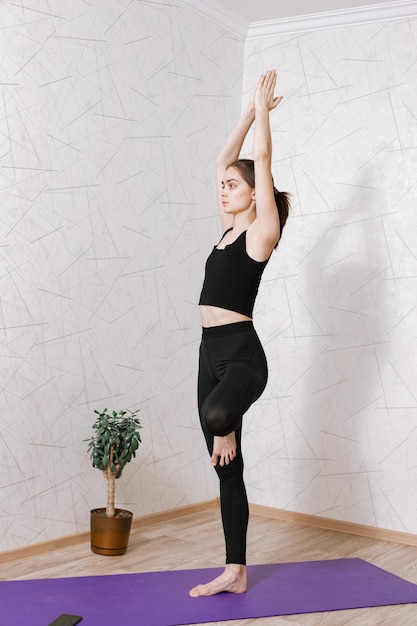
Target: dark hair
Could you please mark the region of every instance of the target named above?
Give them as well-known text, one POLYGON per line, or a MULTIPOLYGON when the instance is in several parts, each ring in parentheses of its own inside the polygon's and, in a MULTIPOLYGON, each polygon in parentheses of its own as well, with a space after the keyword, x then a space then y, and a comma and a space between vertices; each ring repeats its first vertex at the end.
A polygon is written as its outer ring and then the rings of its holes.
MULTIPOLYGON (((238 159, 227 166, 228 168, 233 167, 238 170, 244 180, 251 188, 255 189, 255 176, 254 161, 251 159, 238 159)), ((288 215, 290 207, 290 194, 286 192, 278 191, 275 186, 273 188, 275 201, 279 216, 281 234, 285 225, 288 215)))

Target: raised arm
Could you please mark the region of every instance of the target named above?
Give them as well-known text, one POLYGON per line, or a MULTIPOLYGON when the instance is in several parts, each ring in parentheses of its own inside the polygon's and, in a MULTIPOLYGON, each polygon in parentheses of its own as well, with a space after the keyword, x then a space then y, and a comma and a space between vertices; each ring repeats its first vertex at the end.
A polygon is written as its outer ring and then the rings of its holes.
POLYGON ((274 96, 274 92, 277 78, 276 71, 272 70, 265 73, 261 78, 255 91, 254 101, 255 107, 255 126, 254 133, 253 154, 255 173, 256 197, 256 218, 251 227, 250 246, 255 259, 267 258, 280 238, 280 222, 274 195, 274 189, 271 170, 272 158, 272 145, 270 125, 270 112, 277 107, 282 98, 274 96))
POLYGON ((256 88, 252 95, 251 100, 246 110, 242 113, 235 126, 226 140, 216 159, 216 185, 218 202, 219 216, 221 221, 223 232, 233 225, 233 217, 224 213, 221 197, 222 184, 227 166, 239 158, 240 152, 247 134, 251 127, 255 119, 255 98, 256 88))

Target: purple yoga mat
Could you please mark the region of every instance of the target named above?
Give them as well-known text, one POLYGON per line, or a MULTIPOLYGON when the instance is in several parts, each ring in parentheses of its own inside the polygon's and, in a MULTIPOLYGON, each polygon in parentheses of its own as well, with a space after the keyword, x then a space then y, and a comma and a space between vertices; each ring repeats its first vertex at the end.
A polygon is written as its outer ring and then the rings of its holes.
POLYGON ((46 626, 62 613, 83 615, 82 626, 175 626, 217 621, 274 616, 410 603, 417 603, 417 586, 360 559, 334 560, 248 566, 249 588, 246 594, 238 595, 225 593, 207 598, 190 598, 187 591, 196 584, 209 581, 223 569, 206 569, 35 580, 9 581, 0 582, 0 607, 1 623, 10 626, 46 626))

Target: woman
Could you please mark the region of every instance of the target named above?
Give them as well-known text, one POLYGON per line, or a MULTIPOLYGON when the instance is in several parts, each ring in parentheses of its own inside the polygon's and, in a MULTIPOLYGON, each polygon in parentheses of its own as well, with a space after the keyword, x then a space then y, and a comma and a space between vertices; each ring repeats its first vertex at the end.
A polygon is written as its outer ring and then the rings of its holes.
POLYGON ((247 110, 241 116, 218 156, 216 166, 219 211, 223 232, 222 238, 207 260, 205 278, 199 304, 203 329, 199 366, 198 401, 201 424, 211 459, 220 481, 220 504, 226 547, 226 564, 224 572, 212 581, 194 587, 190 592, 191 597, 208 596, 223 592, 244 593, 247 588, 246 561, 246 537, 249 512, 243 476, 243 463, 241 448, 242 416, 263 391, 267 381, 267 365, 265 355, 252 323, 252 312, 261 276, 273 250, 277 245, 288 214, 289 205, 286 194, 278 192, 274 187, 271 172, 272 148, 269 115, 278 105, 283 97, 275 97, 276 71, 268 71, 260 77, 247 110), (245 138, 254 121, 253 160, 237 160, 245 138))

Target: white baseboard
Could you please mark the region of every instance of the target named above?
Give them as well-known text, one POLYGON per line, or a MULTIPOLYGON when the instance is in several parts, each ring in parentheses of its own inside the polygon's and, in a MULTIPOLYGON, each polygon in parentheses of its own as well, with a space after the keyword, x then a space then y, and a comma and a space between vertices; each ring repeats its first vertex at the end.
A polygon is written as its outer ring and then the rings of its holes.
POLYGON ((332 531, 351 534, 380 541, 384 541, 413 546, 417 546, 417 535, 403 532, 385 529, 339 520, 333 519, 301 513, 254 504, 250 504, 250 511, 252 514, 297 524, 301 524, 332 531))

